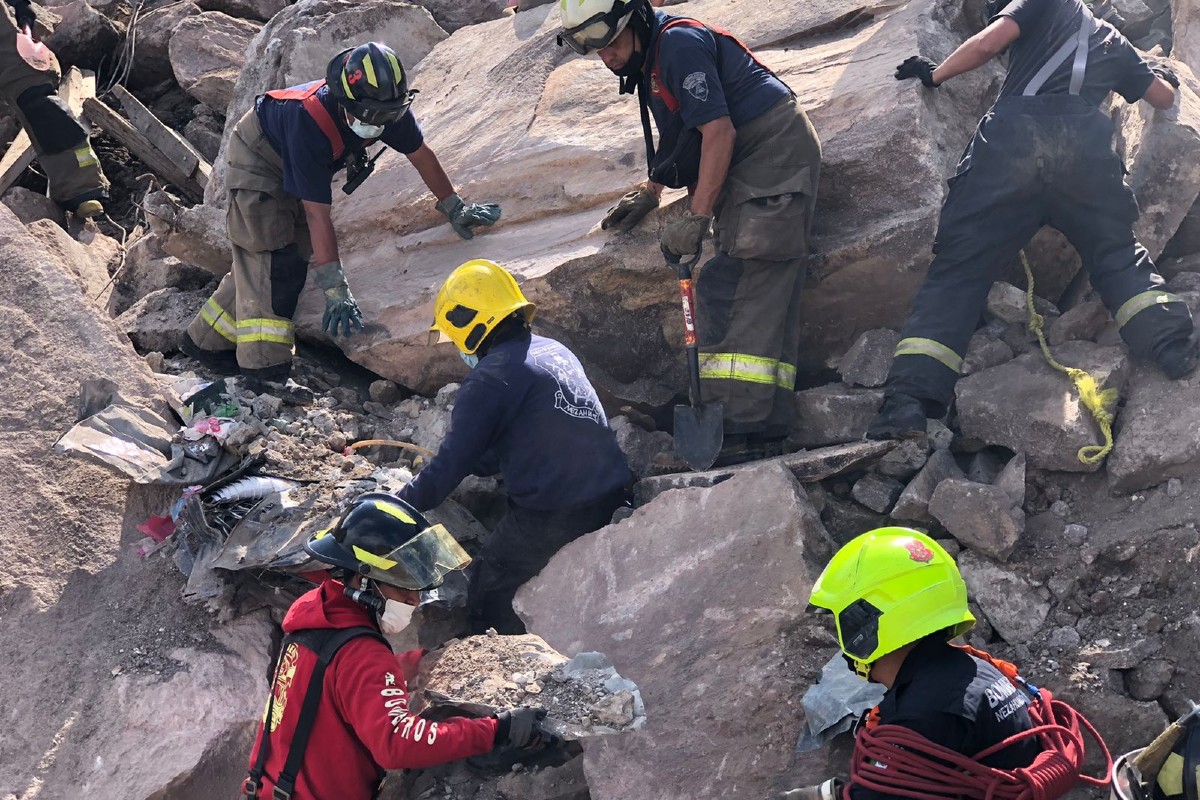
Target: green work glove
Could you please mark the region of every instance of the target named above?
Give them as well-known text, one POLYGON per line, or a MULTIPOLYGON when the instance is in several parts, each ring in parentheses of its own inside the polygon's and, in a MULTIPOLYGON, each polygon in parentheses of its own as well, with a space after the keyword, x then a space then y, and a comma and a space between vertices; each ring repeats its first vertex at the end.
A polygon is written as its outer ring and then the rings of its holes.
POLYGON ((659 205, 659 196, 648 186, 644 184, 637 189, 624 195, 616 205, 609 209, 601 224, 602 229, 607 230, 614 227, 621 232, 629 232, 646 216, 659 205))
POLYGON ((463 239, 469 239, 473 238, 474 233, 471 229, 478 226, 491 226, 500 218, 501 214, 500 206, 496 204, 466 204, 456 192, 438 203, 435 207, 446 216, 456 233, 463 239))
POLYGON ((326 308, 322 321, 322 330, 335 337, 339 335, 339 327, 348 338, 357 330, 362 331, 364 327, 361 320, 361 313, 347 283, 340 261, 333 261, 319 266, 311 270, 315 284, 323 290, 326 301, 326 308))
POLYGON ((660 244, 663 254, 674 263, 678 263, 681 257, 693 255, 699 251, 704 237, 709 233, 712 217, 689 213, 681 218, 666 225, 661 235, 660 244))

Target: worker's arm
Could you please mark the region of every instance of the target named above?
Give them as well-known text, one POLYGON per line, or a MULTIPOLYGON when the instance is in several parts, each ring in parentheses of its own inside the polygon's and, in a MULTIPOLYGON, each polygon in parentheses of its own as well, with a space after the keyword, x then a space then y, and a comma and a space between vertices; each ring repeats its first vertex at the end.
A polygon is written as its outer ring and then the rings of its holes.
POLYGON ((1142 98, 1153 107, 1160 110, 1165 110, 1173 107, 1176 99, 1175 89, 1165 80, 1157 74, 1142 98))
POLYGON ((331 263, 339 260, 337 241, 331 215, 332 205, 328 204, 313 202, 306 200, 302 202, 310 234, 313 253, 312 266, 319 266, 331 263))
POLYGON ((736 130, 729 116, 723 116, 698 127, 702 137, 701 155, 698 180, 691 197, 691 207, 692 213, 703 216, 711 216, 718 196, 722 189, 729 170, 736 138, 736 130))
POLYGON ((456 192, 451 181, 434 152, 424 142, 418 149, 406 155, 418 172, 423 181, 434 196, 440 202, 456 192))
POLYGON ((939 84, 956 76, 973 70, 985 64, 1002 52, 1020 36, 1020 28, 1017 22, 1008 16, 1000 16, 981 31, 964 42, 943 62, 934 70, 932 76, 934 81, 939 84))

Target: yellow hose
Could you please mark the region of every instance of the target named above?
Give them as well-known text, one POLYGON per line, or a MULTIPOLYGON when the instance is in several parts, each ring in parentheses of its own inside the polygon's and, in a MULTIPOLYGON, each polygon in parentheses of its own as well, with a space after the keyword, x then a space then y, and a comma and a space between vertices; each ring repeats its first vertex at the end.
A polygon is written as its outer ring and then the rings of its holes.
POLYGON ((352 451, 362 447, 375 446, 389 446, 396 447, 414 452, 432 458, 436 453, 426 448, 410 443, 399 441, 383 439, 371 439, 357 442, 348 446, 348 450, 352 451))

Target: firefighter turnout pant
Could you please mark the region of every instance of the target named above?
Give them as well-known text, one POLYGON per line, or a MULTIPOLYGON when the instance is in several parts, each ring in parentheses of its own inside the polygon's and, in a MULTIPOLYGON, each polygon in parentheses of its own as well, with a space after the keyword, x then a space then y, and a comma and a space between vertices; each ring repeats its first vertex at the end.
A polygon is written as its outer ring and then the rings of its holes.
POLYGON ((714 237, 717 254, 700 268, 695 278, 697 334, 699 347, 702 401, 723 404, 725 433, 778 437, 787 436, 795 419, 795 386, 801 322, 800 300, 809 252, 809 235, 820 167, 820 143, 809 119, 791 95, 738 130, 731 166, 714 213, 714 237))
POLYGON ((1166 291, 1146 250, 1132 232, 1139 213, 1134 194, 1123 178, 1123 164, 1112 148, 1113 125, 1108 116, 1076 95, 1002 97, 982 120, 950 183, 933 249, 934 258, 901 335, 885 389, 887 395, 904 394, 920 399, 928 416, 939 417, 947 410, 970 338, 980 320, 990 288, 1044 223, 1062 232, 1079 253, 1085 270, 1135 357, 1156 360, 1165 345, 1187 338, 1194 328, 1189 310, 1181 298, 1166 291))
POLYGON ((241 372, 272 380, 283 380, 290 372, 295 340, 293 318, 305 282, 312 249, 301 203, 283 189, 283 163, 264 135, 253 108, 236 125, 227 148, 228 159, 227 188, 229 193, 227 228, 233 254, 232 268, 189 326, 187 334, 201 350, 215 352, 235 350, 241 372))
POLYGON ((74 211, 84 201, 106 199, 109 184, 103 173, 98 159, 90 143, 88 131, 56 93, 61 79, 60 67, 56 57, 43 45, 27 60, 17 47, 18 29, 10 6, 0 2, 0 97, 13 111, 20 125, 30 138, 40 164, 48 179, 51 198, 69 211, 74 211))

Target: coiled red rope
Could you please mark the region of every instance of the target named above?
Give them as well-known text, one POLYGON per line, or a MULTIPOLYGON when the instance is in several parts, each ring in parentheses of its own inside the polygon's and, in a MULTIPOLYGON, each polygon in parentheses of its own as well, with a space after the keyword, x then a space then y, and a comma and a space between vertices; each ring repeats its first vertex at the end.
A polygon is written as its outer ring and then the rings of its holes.
POLYGON ((1034 726, 972 756, 967 756, 934 743, 912 730, 898 725, 879 725, 862 729, 856 737, 850 782, 842 796, 848 800, 850 787, 858 785, 884 793, 923 800, 930 798, 969 798, 973 800, 1057 800, 1079 782, 1098 787, 1107 787, 1112 764, 1111 756, 1103 740, 1085 717, 1067 704, 1054 699, 1048 691, 1040 689, 1028 708, 1034 726), (1010 770, 993 768, 982 764, 980 760, 1030 737, 1038 737, 1044 749, 1029 767, 1010 770), (1104 778, 1096 778, 1082 774, 1085 755, 1084 732, 1096 741, 1105 759, 1104 778))

